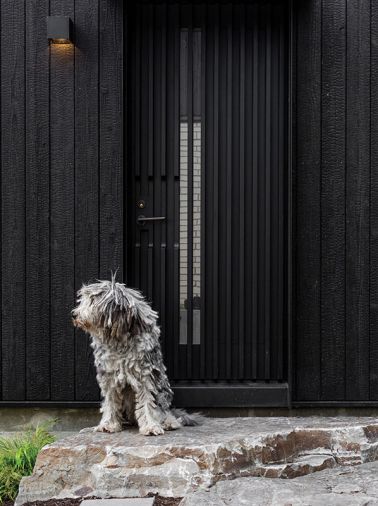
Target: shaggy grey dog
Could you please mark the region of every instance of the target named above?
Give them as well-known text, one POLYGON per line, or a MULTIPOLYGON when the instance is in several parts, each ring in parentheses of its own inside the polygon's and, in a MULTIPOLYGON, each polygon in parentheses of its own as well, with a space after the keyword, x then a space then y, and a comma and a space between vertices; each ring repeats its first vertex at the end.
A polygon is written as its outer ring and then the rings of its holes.
POLYGON ((97 380, 100 387, 103 400, 101 409, 102 417, 99 425, 93 430, 113 433, 121 431, 124 425, 138 424, 140 433, 144 435, 161 435, 166 430, 176 429, 183 425, 197 425, 201 419, 199 415, 187 415, 184 411, 170 409, 173 394, 166 373, 159 342, 160 330, 157 324, 158 315, 144 299, 140 292, 115 281, 115 275, 111 281, 101 281, 83 286, 78 292, 78 304, 72 311, 73 324, 91 335, 97 374, 97 380))

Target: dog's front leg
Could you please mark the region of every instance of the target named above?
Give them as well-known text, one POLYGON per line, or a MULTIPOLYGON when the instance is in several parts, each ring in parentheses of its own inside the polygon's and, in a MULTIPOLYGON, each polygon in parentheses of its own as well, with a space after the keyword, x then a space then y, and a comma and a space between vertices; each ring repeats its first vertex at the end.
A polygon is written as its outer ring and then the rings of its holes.
POLYGON ((148 376, 140 379, 133 374, 129 374, 127 379, 135 394, 135 417, 139 428, 139 432, 144 435, 160 435, 164 434, 164 430, 161 424, 162 420, 162 414, 155 402, 154 387, 148 376))
POLYGON ((95 429, 95 431, 113 433, 122 431, 123 413, 123 396, 124 386, 118 383, 115 379, 113 374, 103 374, 98 380, 103 399, 101 407, 102 418, 99 424, 95 429))

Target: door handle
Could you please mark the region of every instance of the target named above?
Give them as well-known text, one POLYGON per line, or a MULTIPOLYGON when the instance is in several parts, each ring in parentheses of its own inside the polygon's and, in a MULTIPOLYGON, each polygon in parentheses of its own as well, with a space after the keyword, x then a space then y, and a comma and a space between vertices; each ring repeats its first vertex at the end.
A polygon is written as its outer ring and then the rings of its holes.
POLYGON ((147 222, 163 221, 167 218, 165 216, 147 217, 143 216, 145 215, 139 215, 137 219, 137 224, 142 226, 147 222))

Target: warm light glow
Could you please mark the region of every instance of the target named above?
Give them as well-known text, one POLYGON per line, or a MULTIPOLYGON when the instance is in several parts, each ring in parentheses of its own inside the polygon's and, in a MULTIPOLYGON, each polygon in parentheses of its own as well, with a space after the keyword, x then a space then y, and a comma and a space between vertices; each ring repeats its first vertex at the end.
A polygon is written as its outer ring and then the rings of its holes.
POLYGON ((71 41, 67 39, 50 39, 50 43, 53 44, 71 44, 71 41))

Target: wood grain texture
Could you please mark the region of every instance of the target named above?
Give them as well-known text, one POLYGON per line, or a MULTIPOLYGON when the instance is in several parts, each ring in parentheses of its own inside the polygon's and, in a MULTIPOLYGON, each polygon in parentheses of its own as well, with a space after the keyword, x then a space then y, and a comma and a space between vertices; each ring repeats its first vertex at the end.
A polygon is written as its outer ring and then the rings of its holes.
POLYGON ((377 61, 377 7, 369 0, 341 0, 334 2, 311 2, 298 4, 297 28, 296 117, 296 239, 295 243, 296 257, 296 391, 294 396, 295 400, 351 401, 378 400, 377 347, 376 343, 378 287, 376 269, 377 251, 377 179, 375 174, 377 101, 376 93, 377 77, 375 69, 377 61), (312 178, 303 162, 317 147, 311 163, 312 178), (315 27, 305 23, 313 15, 319 20, 315 27), (313 55, 317 57, 317 65, 312 67, 313 55), (316 294, 314 300, 309 299, 310 294, 316 294), (315 101, 313 91, 316 87, 315 101))
POLYGON ((346 7, 345 0, 337 0, 333 3, 323 2, 322 11, 322 54, 321 155, 321 282, 321 400, 342 400, 345 394, 345 233, 345 159, 346 141, 345 137, 346 105, 345 93, 346 89, 345 77, 346 53, 346 7))
POLYGON ((321 355, 320 342, 320 303, 321 251, 320 246, 321 234, 320 215, 321 133, 321 0, 311 2, 311 6, 300 3, 296 14, 297 24, 296 42, 298 67, 296 74, 296 108, 294 112, 296 121, 295 196, 295 216, 296 224, 295 247, 295 266, 296 270, 295 301, 296 314, 295 331, 295 364, 296 399, 316 400, 320 399, 320 359, 321 355))
POLYGON ((26 154, 26 190, 25 194, 26 224, 25 250, 26 254, 26 282, 25 286, 26 308, 26 354, 27 358, 26 377, 26 400, 50 400, 50 382, 46 380, 50 374, 50 297, 49 196, 49 66, 48 49, 44 33, 49 7, 48 0, 31 0, 26 3, 25 62, 26 89, 25 116, 26 154))
MULTIPOLYGON (((75 397, 75 334, 70 319, 70 311, 74 305, 75 259, 75 157, 75 104, 74 81, 74 63, 75 47, 71 45, 51 45, 50 99, 51 103, 50 120, 51 151, 50 155, 51 193, 51 201, 50 206, 51 218, 51 400, 63 400, 75 397)), ((74 21, 74 0, 51 0, 50 5, 51 15, 69 15, 74 21)))
POLYGON ((347 2, 347 47, 346 78, 347 82, 346 157, 346 195, 346 266, 345 279, 346 313, 345 355, 346 365, 346 400, 361 400, 369 398, 369 294, 369 283, 370 185, 370 46, 370 2, 365 0, 353 0, 347 2))
POLYGON ((25 63, 24 0, 6 0, 1 3, 1 162, 2 176, 1 185, 2 207, 2 225, 1 229, 2 243, 2 370, 2 399, 7 400, 21 400, 26 398, 25 377, 26 366, 25 341, 26 312, 25 289, 25 63))
POLYGON ((76 337, 69 318, 75 292, 82 282, 97 278, 103 264, 102 274, 108 276, 110 268, 123 267, 123 112, 122 108, 123 66, 123 33, 122 2, 75 0, 19 0, 12 2, 5 0, 1 5, 1 237, 2 290, 1 388, 3 401, 74 401, 97 400, 98 396, 88 339, 82 335, 76 337), (49 46, 46 37, 46 18, 48 14, 70 16, 74 24, 75 44, 49 46))
POLYGON ((99 131, 99 143, 100 219, 100 263, 99 274, 101 278, 109 278, 111 270, 118 269, 118 279, 122 280, 123 276, 124 246, 123 234, 124 230, 123 211, 124 199, 123 154, 123 0, 99 0, 100 9, 99 14, 100 18, 99 30, 100 52, 99 85, 100 94, 99 107, 100 118, 99 131))
MULTIPOLYGON (((82 284, 99 278, 99 159, 99 5, 98 0, 94 0, 90 3, 81 1, 75 3, 75 26, 77 27, 75 35, 75 183, 75 292, 79 289, 82 284)), ((97 399, 99 395, 89 338, 80 329, 75 332, 75 399, 81 401, 97 399)))
POLYGON ((370 280, 370 292, 369 309, 370 313, 369 328, 370 345, 369 352, 369 360, 370 400, 378 400, 378 341, 377 337, 378 333, 378 172, 376 168, 378 164, 378 145, 377 141, 378 137, 378 6, 376 2, 372 2, 371 7, 371 118, 370 151, 371 155, 370 162, 370 240, 369 248, 370 258, 369 278, 370 280))

